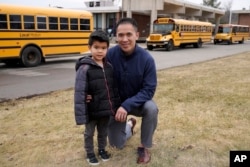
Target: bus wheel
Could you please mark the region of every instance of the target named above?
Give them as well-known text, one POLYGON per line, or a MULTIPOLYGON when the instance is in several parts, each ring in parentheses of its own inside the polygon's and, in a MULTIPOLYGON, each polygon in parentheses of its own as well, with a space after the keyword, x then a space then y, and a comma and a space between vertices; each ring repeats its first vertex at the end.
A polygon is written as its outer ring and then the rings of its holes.
POLYGON ((169 40, 168 44, 166 46, 166 50, 168 51, 172 51, 174 47, 173 40, 169 40))
POLYGON ((41 53, 37 48, 33 46, 28 46, 30 47, 26 47, 22 52, 21 58, 22 64, 26 67, 33 67, 39 65, 41 62, 42 56, 41 58, 41 53))
POLYGON ((231 45, 232 43, 232 38, 230 38, 227 42, 228 45, 231 45))
POLYGON ((149 50, 153 50, 153 46, 151 45, 147 45, 147 49, 149 50))
POLYGON ((193 45, 195 49, 196 48, 201 48, 202 47, 202 43, 201 39, 198 39, 197 43, 196 43, 193 45))
POLYGON ((241 41, 239 41, 239 44, 243 44, 244 43, 244 39, 243 37, 241 41))

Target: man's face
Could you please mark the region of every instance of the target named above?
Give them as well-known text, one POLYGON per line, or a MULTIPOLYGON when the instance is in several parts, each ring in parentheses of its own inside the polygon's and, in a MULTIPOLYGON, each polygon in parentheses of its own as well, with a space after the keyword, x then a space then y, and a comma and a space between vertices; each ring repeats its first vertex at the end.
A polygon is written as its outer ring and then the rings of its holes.
POLYGON ((117 41, 122 50, 126 53, 125 54, 129 55, 133 52, 135 47, 136 42, 137 38, 138 40, 139 34, 135 29, 130 23, 123 23, 118 26, 116 32, 117 37, 117 41))

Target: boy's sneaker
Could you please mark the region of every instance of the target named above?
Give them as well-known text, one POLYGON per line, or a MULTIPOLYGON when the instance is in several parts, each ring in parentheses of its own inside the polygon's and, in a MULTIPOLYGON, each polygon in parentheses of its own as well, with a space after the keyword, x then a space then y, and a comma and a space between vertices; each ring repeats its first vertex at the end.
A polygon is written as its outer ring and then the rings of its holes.
POLYGON ((90 153, 88 154, 87 155, 87 160, 90 165, 99 165, 99 163, 94 153, 90 153))
POLYGON ((101 150, 99 150, 99 156, 102 160, 103 161, 108 161, 110 158, 110 154, 106 151, 103 149, 101 150))

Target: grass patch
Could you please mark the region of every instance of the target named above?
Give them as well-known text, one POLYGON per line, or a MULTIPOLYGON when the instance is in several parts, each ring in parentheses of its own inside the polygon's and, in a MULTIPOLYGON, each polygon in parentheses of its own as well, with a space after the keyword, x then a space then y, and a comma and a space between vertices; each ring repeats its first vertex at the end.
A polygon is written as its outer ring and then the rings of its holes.
MULTIPOLYGON (((249 73, 250 69, 250 53, 244 53, 238 55, 195 64, 158 71, 158 84, 157 91, 154 98, 159 107, 159 117, 158 126, 154 138, 154 145, 151 150, 152 158, 150 164, 146 165, 152 167, 170 166, 173 167, 225 167, 229 166, 229 150, 250 150, 250 77, 249 73)), ((0 162, 3 167, 23 166, 30 167, 51 167, 88 166, 85 157, 85 153, 83 147, 83 135, 84 127, 75 125, 73 106, 73 89, 69 89, 62 91, 58 91, 30 98, 23 98, 0 103, 0 122, 1 126, 0 131, 0 162)), ((138 117, 138 124, 135 128, 136 132, 134 136, 127 142, 126 147, 122 150, 116 150, 108 147, 108 151, 112 153, 112 159, 107 162, 101 162, 101 166, 112 167, 137 166, 136 161, 136 149, 140 140, 140 129, 139 125, 141 121, 138 117)))

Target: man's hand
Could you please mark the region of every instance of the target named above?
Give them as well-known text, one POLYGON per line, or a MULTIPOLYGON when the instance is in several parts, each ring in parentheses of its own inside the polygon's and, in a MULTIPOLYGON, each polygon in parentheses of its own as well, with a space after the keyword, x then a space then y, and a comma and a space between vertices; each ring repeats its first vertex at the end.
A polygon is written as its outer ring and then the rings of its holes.
POLYGON ((92 96, 91 95, 87 95, 86 98, 86 103, 87 103, 91 102, 92 98, 92 96))
POLYGON ((125 122, 127 118, 127 112, 123 107, 119 107, 117 110, 115 117, 115 120, 121 122, 125 122))

